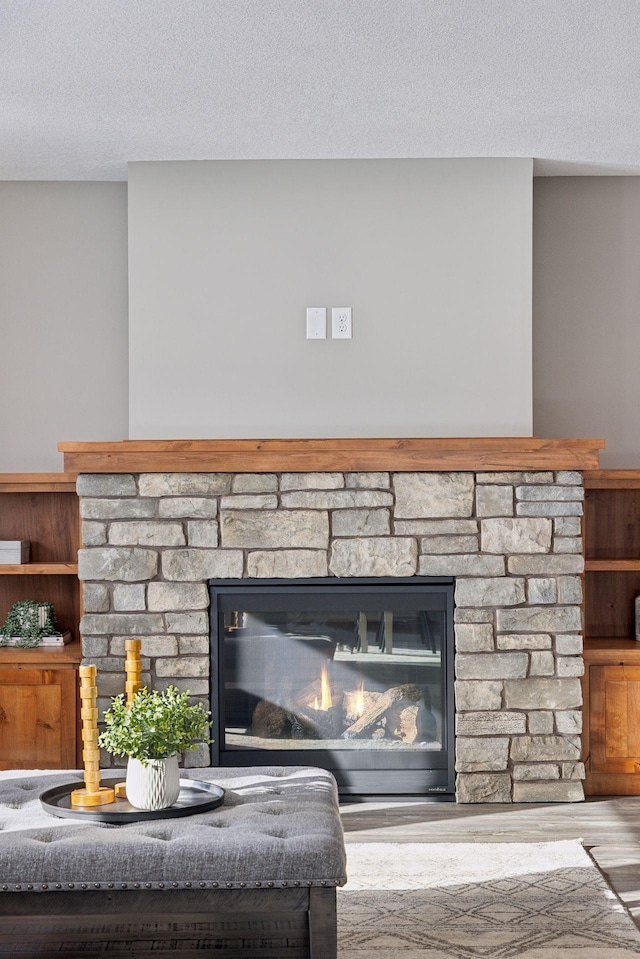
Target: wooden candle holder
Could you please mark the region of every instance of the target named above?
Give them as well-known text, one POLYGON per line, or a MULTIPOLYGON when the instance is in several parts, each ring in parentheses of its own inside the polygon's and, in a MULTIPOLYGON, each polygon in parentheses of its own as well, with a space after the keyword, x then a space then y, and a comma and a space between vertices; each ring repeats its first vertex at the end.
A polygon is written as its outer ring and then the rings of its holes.
MULTIPOLYGON (((126 655, 125 666, 125 689, 127 705, 131 705, 136 692, 142 687, 141 676, 142 671, 141 654, 141 639, 125 639, 125 646, 126 655)), ((126 782, 120 782, 115 785, 115 797, 126 799, 126 782)))
POLYGON ((142 687, 141 676, 142 671, 141 654, 141 639, 125 639, 126 658, 125 665, 125 672, 126 680, 125 684, 126 700, 128 705, 130 705, 136 692, 142 687))
POLYGON ((100 786, 100 760, 97 698, 96 665, 79 666, 82 730, 84 773, 85 786, 71 792, 71 804, 77 806, 94 806, 110 804, 115 801, 114 789, 100 786))

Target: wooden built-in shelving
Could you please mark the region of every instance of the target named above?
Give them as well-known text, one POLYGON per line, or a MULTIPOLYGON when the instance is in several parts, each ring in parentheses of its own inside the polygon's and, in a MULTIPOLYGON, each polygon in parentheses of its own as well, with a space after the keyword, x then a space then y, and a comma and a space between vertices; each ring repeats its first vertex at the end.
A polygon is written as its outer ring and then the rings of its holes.
POLYGON ((75 477, 68 474, 43 473, 21 474, 0 474, 0 540, 30 540, 31 562, 24 564, 0 564, 0 624, 4 622, 10 607, 16 602, 27 599, 53 603, 59 629, 72 631, 73 641, 66 646, 26 648, 0 646, 0 769, 27 768, 69 768, 80 764, 77 730, 79 713, 77 668, 82 657, 79 629, 81 606, 77 554, 80 539, 78 502, 75 490, 75 477))
POLYGON ((611 641, 633 640, 635 633, 635 599, 640 593, 640 470, 599 470, 584 472, 585 494, 584 540, 585 546, 585 635, 587 639, 606 638, 611 641))
POLYGON ((53 603, 59 627, 70 630, 75 640, 79 640, 80 600, 80 589, 77 577, 77 552, 80 540, 78 500, 75 490, 75 478, 67 474, 36 473, 28 474, 0 474, 0 540, 29 540, 31 548, 29 564, 0 564, 0 623, 4 621, 10 607, 17 601, 27 599, 53 603))
POLYGON ((585 673, 583 681, 584 716, 583 747, 586 770, 585 791, 587 795, 640 795, 640 720, 637 707, 640 703, 640 643, 635 640, 635 599, 640 593, 640 470, 597 470, 584 473, 585 497, 584 536, 585 548, 585 673))

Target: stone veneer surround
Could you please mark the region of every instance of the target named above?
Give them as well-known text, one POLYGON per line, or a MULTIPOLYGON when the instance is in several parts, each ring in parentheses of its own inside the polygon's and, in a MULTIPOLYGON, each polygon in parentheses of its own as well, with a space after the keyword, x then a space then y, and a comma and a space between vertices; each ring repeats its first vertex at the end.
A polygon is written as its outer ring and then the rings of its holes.
MULTIPOLYGON (((581 751, 582 599, 582 474, 565 470, 523 472, 402 472, 81 474, 78 479, 83 547, 78 557, 85 612, 81 624, 84 660, 97 663, 101 707, 123 689, 124 638, 141 636, 145 682, 158 686, 173 683, 207 702, 209 693, 208 578, 455 576, 457 799, 462 802, 573 801, 583 799, 581 751)), ((185 756, 189 765, 207 765, 207 749, 185 756)))

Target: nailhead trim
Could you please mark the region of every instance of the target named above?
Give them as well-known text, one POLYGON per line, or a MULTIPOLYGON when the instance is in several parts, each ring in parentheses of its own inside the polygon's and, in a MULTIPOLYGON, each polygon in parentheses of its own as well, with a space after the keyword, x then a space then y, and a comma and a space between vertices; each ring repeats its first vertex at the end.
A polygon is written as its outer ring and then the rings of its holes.
POLYGON ((210 880, 206 881, 202 880, 195 883, 191 881, 172 881, 168 883, 164 881, 148 882, 108 882, 76 883, 72 882, 51 884, 47 883, 31 884, 1 884, 0 892, 24 892, 28 891, 45 892, 66 889, 70 890, 105 889, 111 890, 115 888, 126 890, 130 888, 135 889, 190 889, 196 886, 202 889, 218 889, 222 887, 226 889, 244 889, 250 886, 259 888, 320 887, 336 887, 344 885, 346 878, 323 880, 292 881, 288 880, 258 880, 251 883, 244 880, 222 882, 210 880))

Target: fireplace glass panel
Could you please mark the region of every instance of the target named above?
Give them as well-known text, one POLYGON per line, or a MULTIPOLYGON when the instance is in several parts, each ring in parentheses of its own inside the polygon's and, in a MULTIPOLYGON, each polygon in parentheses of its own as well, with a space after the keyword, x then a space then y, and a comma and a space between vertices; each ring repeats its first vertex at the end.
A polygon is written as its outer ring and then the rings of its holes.
POLYGON ((282 588, 271 591, 256 587, 238 595, 220 596, 218 607, 221 748, 228 753, 254 751, 280 752, 309 751, 391 754, 443 753, 450 739, 451 708, 447 698, 450 670, 447 652, 451 607, 450 592, 440 589, 402 589, 398 586, 349 588, 342 585, 333 589, 282 588))
POLYGON ((224 638, 225 660, 225 741, 227 749, 325 749, 441 749, 446 721, 443 709, 442 638, 444 631, 443 612, 390 610, 372 611, 355 608, 348 610, 263 612, 232 611, 225 615, 224 638))

